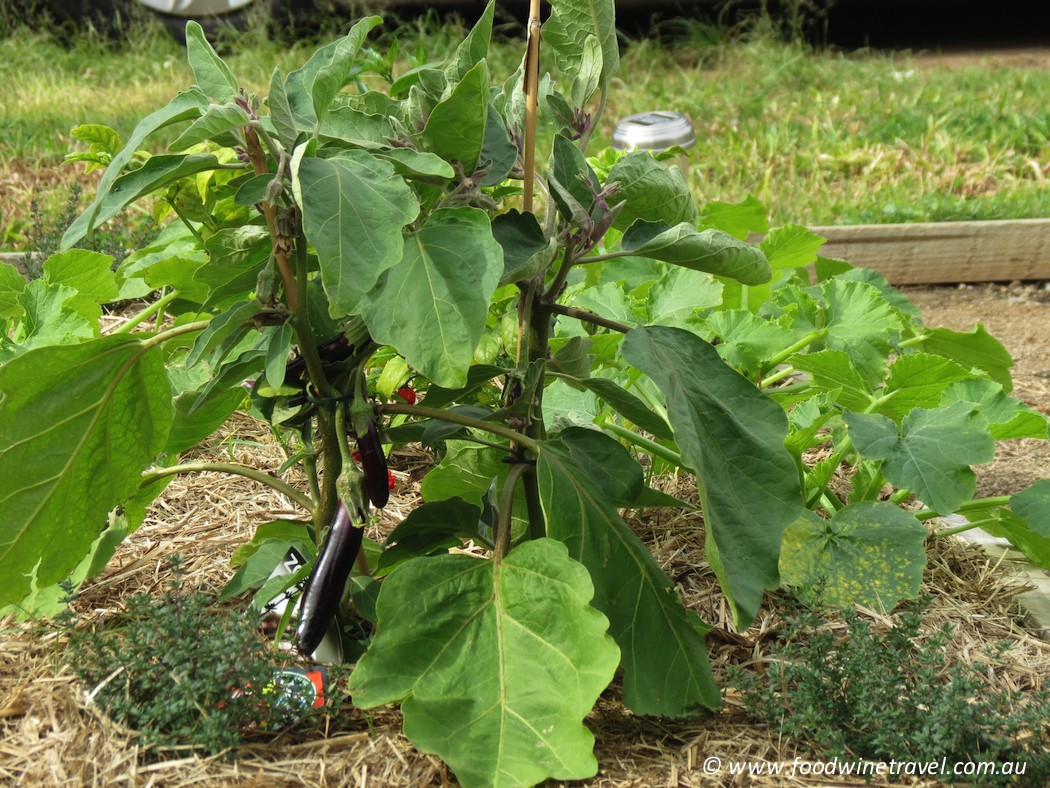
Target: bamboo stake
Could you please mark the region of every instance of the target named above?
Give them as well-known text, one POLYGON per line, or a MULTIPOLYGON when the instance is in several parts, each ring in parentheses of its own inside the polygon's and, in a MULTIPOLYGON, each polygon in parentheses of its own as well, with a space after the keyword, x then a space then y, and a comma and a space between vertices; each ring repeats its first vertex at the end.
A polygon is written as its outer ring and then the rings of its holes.
POLYGON ((536 128, 538 93, 541 21, 540 16, 541 0, 530 0, 530 14, 528 22, 528 32, 523 85, 526 101, 524 151, 524 186, 523 207, 526 212, 533 212, 533 202, 535 162, 536 128))

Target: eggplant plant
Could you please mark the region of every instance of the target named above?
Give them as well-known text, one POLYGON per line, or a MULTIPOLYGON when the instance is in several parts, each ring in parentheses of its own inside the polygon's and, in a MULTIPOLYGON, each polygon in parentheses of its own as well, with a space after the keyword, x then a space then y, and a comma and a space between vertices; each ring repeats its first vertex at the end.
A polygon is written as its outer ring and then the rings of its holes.
POLYGON ((141 121, 126 141, 102 125, 77 128, 91 149, 74 157, 105 169, 95 198, 32 283, 0 266, 0 570, 0 605, 46 613, 58 582, 95 575, 174 475, 213 469, 272 485, 303 511, 298 519, 263 524, 237 554, 229 594, 252 592, 259 605, 305 585, 296 632, 301 650, 311 653, 332 617, 369 617, 375 625, 349 681, 357 707, 400 703, 409 740, 446 761, 464 785, 523 785, 595 775, 593 737, 582 721, 619 670, 624 704, 637 714, 682 718, 718 708, 720 698, 707 661, 704 624, 620 514, 627 508, 678 506, 704 519, 706 554, 739 628, 751 623, 766 592, 788 582, 837 601, 893 604, 916 593, 927 516, 961 512, 1047 561, 1047 487, 1042 482, 1009 500, 974 501, 971 464, 986 461, 996 438, 1047 435, 1046 417, 1009 397, 1009 357, 988 333, 924 328, 912 306, 876 275, 818 257, 821 239, 801 227, 779 228, 754 245, 748 232, 769 230, 755 200, 698 208, 680 171, 647 152, 588 152, 619 62, 612 0, 558 0, 541 28, 555 74, 539 73, 539 4, 533 6, 527 54, 517 72, 495 80, 486 60, 494 17, 491 4, 443 67, 420 62, 398 74, 396 56, 368 46, 379 18, 365 17, 291 73, 274 70, 265 99, 246 91, 194 22, 187 26, 187 53, 196 84, 141 121), (269 423, 307 479, 306 490, 252 467, 178 460, 241 409, 269 423), (362 533, 389 495, 384 446, 414 442, 432 447, 438 460, 422 481, 423 501, 378 545, 362 533), (157 240, 120 263, 76 245, 131 203, 148 196, 165 225, 157 240), (699 507, 649 487, 646 470, 674 468, 695 477, 699 507), (100 331, 101 304, 141 299, 142 310, 114 331, 100 331), (266 579, 293 546, 308 559, 301 572, 266 579), (142 146, 164 135, 169 152, 150 155, 142 146), (915 496, 927 507, 910 513, 899 505, 915 496), (832 482, 841 477, 853 489, 845 500, 832 482), (449 553, 468 539, 483 550, 449 553))

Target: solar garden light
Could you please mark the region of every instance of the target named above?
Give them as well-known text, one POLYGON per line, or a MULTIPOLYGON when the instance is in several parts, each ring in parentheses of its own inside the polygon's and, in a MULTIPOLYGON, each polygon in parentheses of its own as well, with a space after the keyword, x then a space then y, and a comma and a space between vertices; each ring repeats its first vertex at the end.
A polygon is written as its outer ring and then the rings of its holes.
MULTIPOLYGON (((692 125, 686 116, 680 113, 668 111, 649 111, 625 117, 619 121, 612 135, 612 148, 619 150, 648 150, 659 152, 676 146, 687 150, 696 143, 696 136, 692 125)), ((688 169, 689 163, 687 154, 680 154, 671 160, 679 166, 684 179, 688 180, 688 169)))

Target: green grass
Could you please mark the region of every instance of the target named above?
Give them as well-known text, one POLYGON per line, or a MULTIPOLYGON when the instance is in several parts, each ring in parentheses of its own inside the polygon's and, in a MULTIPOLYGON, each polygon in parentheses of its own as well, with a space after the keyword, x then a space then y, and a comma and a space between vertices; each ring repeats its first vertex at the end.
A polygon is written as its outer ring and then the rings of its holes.
MULTIPOLYGON (((752 193, 767 205, 774 225, 790 222, 820 224, 1050 217, 1050 190, 1043 184, 1050 167, 1050 74, 1044 68, 980 64, 949 68, 904 54, 816 52, 760 31, 735 35, 688 23, 675 44, 643 39, 628 42, 596 143, 607 143, 617 117, 647 109, 668 108, 687 113, 697 129, 698 142, 692 153, 691 183, 699 201, 736 201, 752 193)), ((193 82, 181 47, 157 27, 139 26, 127 32, 119 46, 86 35, 67 45, 25 30, 0 42, 0 229, 0 247, 20 247, 30 229, 29 203, 35 195, 46 213, 63 202, 74 179, 90 193, 94 181, 61 160, 73 146, 68 130, 80 122, 104 123, 126 135, 144 115, 193 82)), ((290 71, 309 56, 313 41, 283 48, 255 30, 242 39, 219 42, 235 73, 251 88, 264 92, 275 63, 290 71)), ((451 53, 464 28, 427 19, 387 25, 387 41, 397 37, 403 53, 413 52, 418 42, 436 59, 451 53)), ((521 58, 521 42, 513 39, 494 45, 493 76, 509 75, 521 58)))

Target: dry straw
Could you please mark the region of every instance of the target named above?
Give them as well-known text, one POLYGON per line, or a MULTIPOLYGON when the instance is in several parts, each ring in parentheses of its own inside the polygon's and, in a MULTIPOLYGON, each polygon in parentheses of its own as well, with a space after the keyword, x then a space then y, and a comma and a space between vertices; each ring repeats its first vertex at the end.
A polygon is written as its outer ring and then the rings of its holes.
MULTIPOLYGON (((182 751, 142 753, 133 734, 98 713, 61 659, 62 636, 48 627, 0 622, 0 784, 38 786, 435 786, 455 783, 440 760, 416 752, 400 733, 400 715, 393 708, 368 714, 352 709, 330 724, 327 736, 304 742, 290 738, 247 745, 232 758, 204 758, 182 751)), ((187 586, 217 593, 231 575, 230 553, 252 535, 257 524, 296 513, 290 501, 247 479, 201 474, 174 480, 151 511, 146 523, 123 545, 104 573, 81 592, 76 609, 87 623, 102 623, 120 613, 127 595, 144 592, 161 593, 169 581, 167 560, 174 552, 183 555, 187 586)), ((616 685, 604 694, 587 721, 596 735, 600 774, 584 786, 664 786, 763 785, 761 781, 703 774, 703 760, 712 755, 738 762, 780 762, 817 756, 745 717, 738 699, 728 692, 723 710, 706 720, 679 722, 635 717, 618 704, 616 685)), ((951 658, 965 663, 989 659, 989 645, 1006 640, 1012 645, 988 670, 988 678, 998 689, 1046 688, 1050 671, 1050 644, 1033 636, 1015 600, 1024 587, 1012 581, 978 549, 954 540, 933 541, 924 586, 936 598, 925 622, 932 629, 948 621, 956 632, 951 658)), ((728 609, 703 554, 703 524, 695 515, 672 510, 651 510, 628 519, 678 587, 688 605, 715 627, 708 637, 716 676, 728 665, 756 658, 778 623, 775 594, 751 628, 736 634, 728 609)), ((192 455, 194 460, 233 460, 274 472, 285 458, 268 431, 239 415, 227 430, 192 455)), ((425 451, 411 451, 394 458, 399 485, 373 536, 379 538, 419 502, 416 482, 429 461, 425 451)), ((796 781, 781 777, 769 785, 862 785, 867 783, 817 778, 796 781)), ((658 484, 681 498, 695 494, 687 478, 668 477, 658 484)), ((878 782, 871 785, 935 785, 915 779, 910 782, 878 782)), ((871 610, 867 613, 877 624, 888 624, 887 617, 871 610)), ((288 473, 284 480, 302 486, 305 480, 288 473)))

